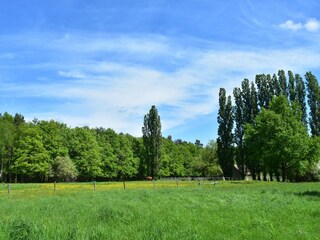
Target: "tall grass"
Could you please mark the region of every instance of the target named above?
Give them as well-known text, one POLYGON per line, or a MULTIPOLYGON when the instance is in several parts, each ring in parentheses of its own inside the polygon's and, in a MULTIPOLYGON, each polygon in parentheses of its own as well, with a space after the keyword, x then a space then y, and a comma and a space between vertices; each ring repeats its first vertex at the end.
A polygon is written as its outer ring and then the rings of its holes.
POLYGON ((155 191, 152 183, 142 182, 129 182, 125 191, 122 187, 122 183, 98 183, 94 193, 92 183, 82 184, 57 184, 57 191, 53 193, 53 184, 27 184, 11 185, 11 195, 6 194, 6 186, 2 185, 0 191, 0 239, 171 239, 320 239, 320 183, 263 183, 250 181, 246 182, 220 183, 215 186, 210 184, 202 184, 199 188, 196 182, 191 182, 182 186, 177 187, 174 182, 158 182, 155 191))

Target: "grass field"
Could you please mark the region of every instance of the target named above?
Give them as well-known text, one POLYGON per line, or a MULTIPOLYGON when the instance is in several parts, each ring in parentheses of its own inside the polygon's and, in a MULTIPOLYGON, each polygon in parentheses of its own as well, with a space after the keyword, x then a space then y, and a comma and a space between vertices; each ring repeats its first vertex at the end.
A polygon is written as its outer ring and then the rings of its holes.
POLYGON ((53 184, 12 184, 10 194, 7 193, 7 184, 0 185, 0 239, 149 239, 320 239, 320 183, 286 183, 245 181, 241 182, 219 182, 216 186, 203 181, 199 187, 197 182, 179 182, 179 186, 174 182, 167 182, 157 181, 155 190, 152 182, 127 182, 125 191, 122 183, 97 183, 95 192, 92 183, 57 184, 56 192, 53 191, 53 184))

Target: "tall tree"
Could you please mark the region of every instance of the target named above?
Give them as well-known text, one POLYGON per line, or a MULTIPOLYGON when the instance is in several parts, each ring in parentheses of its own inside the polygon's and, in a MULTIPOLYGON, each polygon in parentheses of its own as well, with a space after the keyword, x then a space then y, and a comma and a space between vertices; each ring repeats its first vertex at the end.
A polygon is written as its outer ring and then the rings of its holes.
POLYGON ((312 136, 320 136, 320 107, 319 109, 320 102, 319 97, 320 99, 319 86, 318 82, 316 78, 311 72, 307 72, 305 76, 308 94, 307 94, 309 109, 310 107, 310 113, 309 122, 312 136))
POLYGON ((305 84, 303 80, 298 73, 295 76, 295 87, 296 99, 298 102, 299 103, 302 114, 301 117, 302 122, 307 126, 307 115, 306 100, 306 93, 305 84))
POLYGON ((245 175, 245 160, 244 137, 244 116, 243 112, 244 108, 242 97, 241 89, 239 88, 235 88, 233 92, 234 96, 234 100, 235 104, 234 109, 234 113, 235 127, 234 140, 237 146, 235 155, 236 157, 236 162, 242 174, 242 178, 244 179, 245 175))
POLYGON ((289 99, 291 104, 293 104, 293 102, 297 100, 296 97, 297 94, 296 89, 296 83, 295 78, 292 72, 290 71, 288 71, 289 80, 288 87, 289 99))
POLYGON ((276 74, 273 74, 272 79, 273 87, 274 91, 274 95, 276 96, 280 96, 282 94, 280 84, 276 74))
POLYGON ((269 103, 269 91, 267 83, 267 76, 264 74, 259 74, 261 75, 256 75, 255 84, 256 82, 257 90, 258 104, 260 108, 260 109, 265 108, 267 108, 269 103))
POLYGON ((155 179, 158 177, 160 166, 161 155, 162 141, 161 126, 160 117, 157 110, 155 106, 153 105, 150 110, 149 113, 145 115, 144 120, 144 124, 142 128, 143 140, 146 152, 147 170, 147 174, 155 179))
POLYGON ((268 93, 267 97, 268 95, 267 100, 267 108, 269 107, 270 103, 271 102, 274 95, 275 90, 274 87, 273 81, 271 75, 269 74, 267 74, 267 79, 266 77, 267 85, 268 93))
POLYGON ((9 171, 11 164, 13 160, 13 153, 14 143, 15 129, 13 124, 13 120, 10 114, 6 116, 6 113, 4 116, 0 116, 0 166, 1 164, 0 171, 0 181, 6 177, 8 182, 10 173, 9 171), (7 117, 10 116, 9 118, 7 117))
POLYGON ((250 146, 252 155, 257 159, 255 160, 262 159, 262 164, 269 172, 271 176, 278 171, 281 171, 283 181, 286 181, 287 177, 291 178, 295 178, 296 174, 303 174, 306 170, 310 156, 310 139, 307 133, 306 129, 301 121, 300 111, 297 111, 297 105, 290 106, 286 96, 281 96, 274 99, 273 100, 269 110, 264 110, 257 116, 255 125, 251 124, 247 125, 245 133, 246 141, 250 146))
POLYGON ((287 81, 286 77, 285 72, 284 70, 280 70, 278 71, 279 83, 281 91, 281 94, 285 96, 286 97, 288 97, 288 90, 287 81))
POLYGON ((220 88, 219 95, 219 107, 218 118, 217 118, 219 126, 218 127, 218 137, 217 141, 218 149, 218 156, 219 162, 225 177, 232 177, 233 173, 234 160, 233 157, 233 136, 232 132, 233 126, 233 112, 232 107, 231 96, 226 97, 226 92, 224 88, 220 88))

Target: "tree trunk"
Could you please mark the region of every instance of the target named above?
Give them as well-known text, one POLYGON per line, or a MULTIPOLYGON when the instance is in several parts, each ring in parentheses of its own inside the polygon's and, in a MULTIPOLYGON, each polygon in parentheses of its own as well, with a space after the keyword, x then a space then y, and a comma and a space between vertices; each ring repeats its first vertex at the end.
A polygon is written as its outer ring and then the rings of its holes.
POLYGON ((283 166, 281 167, 282 177, 282 182, 285 182, 286 180, 286 170, 285 166, 283 166))
POLYGON ((267 181, 267 174, 264 170, 263 173, 263 181, 267 181))

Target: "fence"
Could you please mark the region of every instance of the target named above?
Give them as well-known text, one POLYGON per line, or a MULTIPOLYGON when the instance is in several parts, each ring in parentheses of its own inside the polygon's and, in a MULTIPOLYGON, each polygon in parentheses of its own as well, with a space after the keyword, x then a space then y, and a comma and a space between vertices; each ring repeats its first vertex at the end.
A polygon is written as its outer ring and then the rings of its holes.
POLYGON ((195 177, 183 177, 175 178, 171 178, 162 178, 156 181, 149 181, 107 182, 90 182, 78 183, 80 182, 72 183, 59 182, 47 183, 10 183, 8 184, 2 183, 0 189, 0 195, 13 194, 18 194, 31 193, 38 194, 42 192, 52 194, 61 192, 84 191, 86 190, 93 191, 118 190, 123 189, 149 189, 183 187, 209 187, 216 186, 217 183, 221 183, 227 180, 232 180, 228 178, 217 177, 213 178, 195 177))

